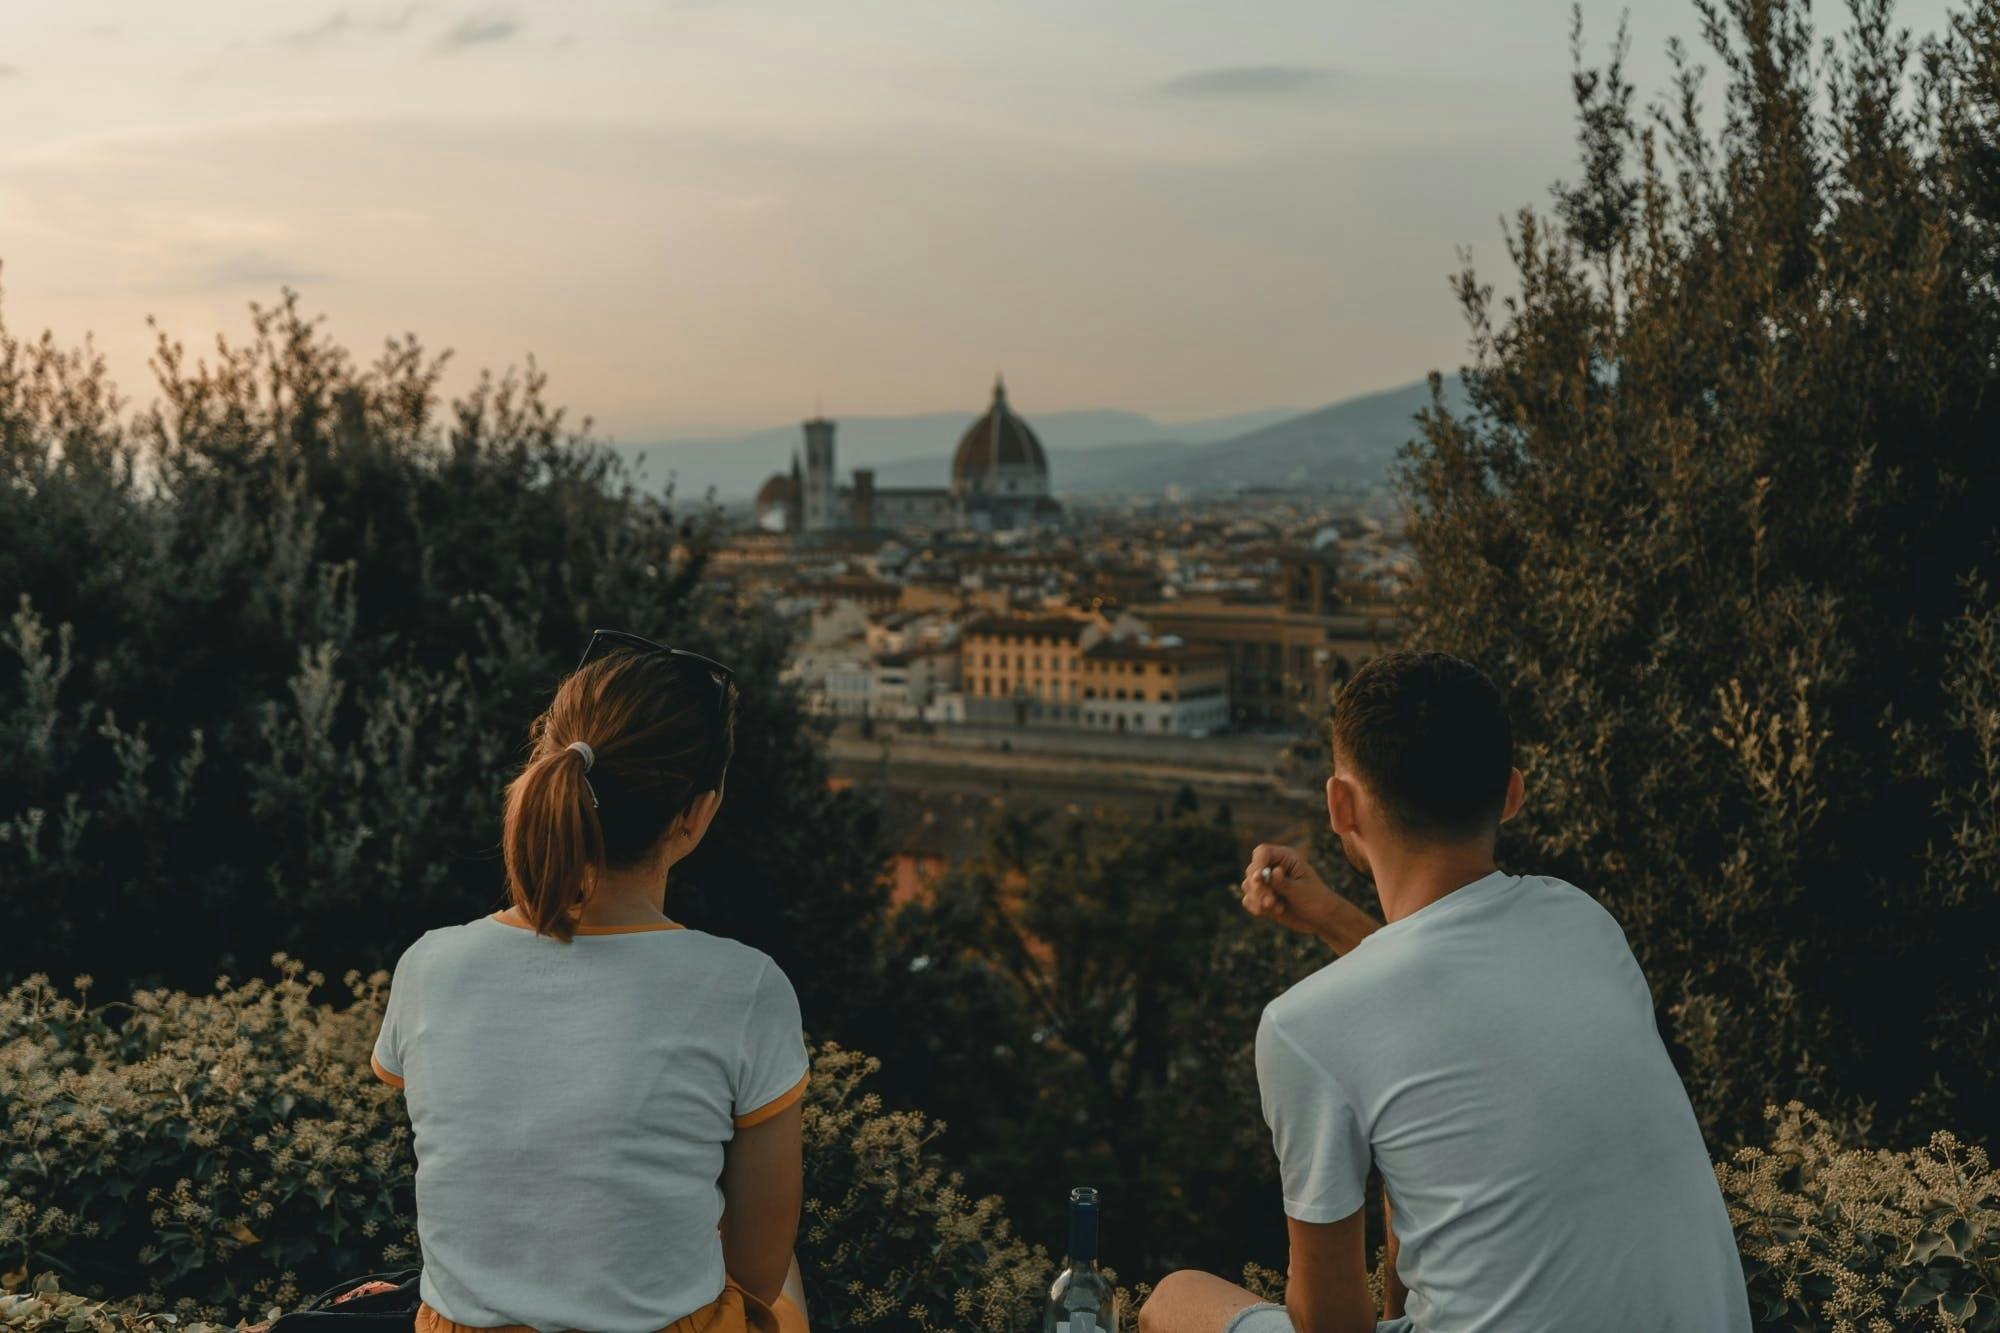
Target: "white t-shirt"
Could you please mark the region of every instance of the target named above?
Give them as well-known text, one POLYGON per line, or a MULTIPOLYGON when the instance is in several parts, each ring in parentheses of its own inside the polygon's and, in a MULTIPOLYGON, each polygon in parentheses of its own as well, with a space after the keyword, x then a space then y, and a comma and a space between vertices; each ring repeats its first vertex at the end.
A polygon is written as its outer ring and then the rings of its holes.
POLYGON ((1397 1270, 1410 1290, 1407 1312, 1419 1333, 1747 1332, 1751 1327, 1744 1276, 1723 1200, 1696 1118, 1657 1029, 1652 997, 1618 923, 1588 895, 1562 880, 1494 872, 1379 930, 1267 1006, 1256 1037, 1257 1070, 1265 1118, 1273 1133, 1288 1216, 1308 1222, 1338 1221, 1362 1206, 1371 1157, 1383 1174, 1400 1248, 1397 1270))
POLYGON ((726 1282, 719 1232, 724 1147, 738 1128, 772 1116, 802 1096, 809 1067, 795 990, 768 956, 740 943, 677 926, 584 928, 567 945, 495 915, 423 934, 398 960, 373 1061, 377 1074, 403 1088, 413 1129, 423 1300, 461 1325, 651 1333, 715 1300, 726 1282))

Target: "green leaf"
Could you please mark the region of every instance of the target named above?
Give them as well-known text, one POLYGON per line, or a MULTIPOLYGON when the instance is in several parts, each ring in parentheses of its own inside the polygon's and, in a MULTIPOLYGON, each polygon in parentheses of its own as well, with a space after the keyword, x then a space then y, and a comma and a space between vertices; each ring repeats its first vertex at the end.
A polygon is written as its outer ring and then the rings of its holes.
POLYGON ((1897 1309, 1909 1309, 1922 1307, 1935 1301, 1942 1293, 1937 1287, 1932 1286, 1923 1275, 1911 1280, 1900 1295, 1897 1305, 1897 1309))

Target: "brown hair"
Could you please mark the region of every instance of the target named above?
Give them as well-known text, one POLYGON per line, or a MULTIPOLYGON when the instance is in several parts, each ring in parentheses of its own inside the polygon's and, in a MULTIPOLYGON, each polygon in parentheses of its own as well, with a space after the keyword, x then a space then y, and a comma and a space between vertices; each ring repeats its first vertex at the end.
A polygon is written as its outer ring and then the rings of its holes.
POLYGON ((1474 664, 1444 653, 1399 651, 1379 655, 1361 667, 1336 697, 1333 732, 1336 761, 1356 770, 1397 827, 1419 839, 1453 841, 1489 835, 1498 826, 1514 762, 1511 730, 1503 696, 1493 681, 1474 664))
POLYGON ((537 932, 568 941, 573 937, 573 913, 582 905, 592 875, 643 861, 701 793, 719 789, 733 749, 736 690, 690 659, 660 653, 623 651, 590 662, 563 680, 548 708, 530 727, 530 757, 505 792, 503 851, 510 898, 537 932), (568 747, 580 740, 594 751, 587 775, 584 754, 568 747))

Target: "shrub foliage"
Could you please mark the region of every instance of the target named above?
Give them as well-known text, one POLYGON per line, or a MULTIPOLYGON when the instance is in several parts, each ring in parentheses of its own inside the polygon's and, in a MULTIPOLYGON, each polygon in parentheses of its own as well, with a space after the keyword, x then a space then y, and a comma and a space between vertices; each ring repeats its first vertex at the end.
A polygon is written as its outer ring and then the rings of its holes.
POLYGON ((1759 1327, 1778 1329, 1850 1329, 1881 1333, 1919 1329, 2000 1330, 2000 1183, 1984 1150, 1941 1131, 1919 1149, 1904 1151, 1859 1148, 1843 1143, 1825 1119, 1794 1102, 1766 1112, 1772 1123, 1769 1147, 1742 1149, 1718 1168, 1744 1260, 1759 1327))
MULTIPOLYGON (((225 1323, 285 1307, 345 1277, 415 1264, 414 1159, 400 1093, 374 1077, 367 1062, 387 993, 388 973, 346 974, 347 1004, 319 999, 325 978, 280 955, 275 979, 219 980, 208 994, 140 989, 128 1002, 93 1004, 34 975, 0 997, 0 1286, 22 1288, 46 1272, 73 1296, 225 1323)), ((820 1046, 805 1105, 806 1203, 798 1246, 816 1328, 883 1327, 1011 1333, 1038 1310, 1033 1294, 1050 1273, 1048 1256, 1016 1238, 996 1198, 972 1198, 934 1151, 941 1127, 917 1112, 890 1112, 866 1085, 875 1063, 849 1050, 820 1046)), ((25 1290, 0 1315, 34 1326, 25 1290)))
MULTIPOLYGON (((36 975, 0 997, 0 1327, 130 1330, 168 1313, 188 1328, 259 1318, 347 1275, 414 1263, 413 1160, 399 1093, 375 1079, 365 1063, 386 994, 387 974, 347 974, 347 1004, 318 999, 324 978, 283 957, 274 979, 220 980, 209 994, 141 990, 127 1003, 91 1004, 36 975)), ((1827 1121, 1794 1103, 1771 1111, 1768 1143, 1739 1150, 1717 1167, 1763 1329, 2000 1329, 2000 1182, 1983 1150, 1942 1133, 1912 1152, 1846 1144, 1827 1121)), ((995 1197, 974 1198, 935 1151, 942 1126, 917 1113, 889 1111, 871 1087, 876 1061, 826 1044, 817 1049, 804 1117, 808 1194, 799 1244, 815 1325, 1011 1333, 1035 1326, 1051 1257, 1017 1239, 995 1197)), ((1261 1290, 1281 1291, 1278 1274, 1252 1269, 1261 1290)))

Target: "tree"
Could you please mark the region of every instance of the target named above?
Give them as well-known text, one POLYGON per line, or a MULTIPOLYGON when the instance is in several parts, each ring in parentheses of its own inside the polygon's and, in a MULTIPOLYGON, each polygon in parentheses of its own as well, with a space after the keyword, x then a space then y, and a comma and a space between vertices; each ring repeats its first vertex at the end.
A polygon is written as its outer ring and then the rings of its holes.
POLYGON ((702 582, 708 533, 699 515, 678 514, 548 402, 540 372, 482 377, 462 400, 440 404, 441 358, 398 338, 366 365, 329 340, 289 292, 276 308, 254 308, 254 336, 199 363, 164 336, 155 355, 159 402, 128 417, 98 358, 0 334, 0 710, 0 937, 33 943, 0 959, 0 975, 89 972, 110 988, 138 980, 190 985, 254 967, 282 948, 331 967, 384 965, 424 928, 472 918, 500 904, 499 795, 537 713, 596 625, 623 628, 695 647, 735 666, 744 697, 728 797, 704 846, 677 873, 670 910, 770 949, 795 980, 817 1033, 835 1034, 843 1011, 867 998, 884 892, 873 808, 851 793, 830 793, 816 735, 779 672, 787 646, 779 628, 713 597, 702 582))
POLYGON ((1662 1021, 1710 1134, 1741 1140, 1765 1103, 1805 1096, 1849 1118, 1992 1125, 2000 1113, 2000 613, 1990 589, 2000 552, 2000 4, 1980 0, 1920 47, 1893 26, 1887 0, 1858 0, 1846 35, 1821 46, 1797 0, 1734 0, 1697 6, 1726 85, 1718 124, 1702 113, 1702 72, 1676 43, 1671 95, 1642 116, 1621 73, 1622 34, 1606 69, 1576 74, 1582 179, 1557 189, 1553 218, 1522 210, 1506 238, 1520 293, 1499 303, 1468 266, 1454 284, 1473 335, 1468 410, 1449 411, 1437 391, 1403 473, 1420 571, 1407 609, 1411 639, 1481 661, 1508 692, 1531 788, 1526 817, 1510 828, 1507 856, 1589 888, 1618 916, 1658 994, 1662 1021))
POLYGON ((1190 1261, 1233 1273, 1248 1259, 1267 1261, 1283 1253, 1282 1213, 1269 1137, 1256 1105, 1252 1038, 1264 1003, 1328 958, 1321 950, 1245 918, 1232 891, 1242 875, 1242 854, 1233 831, 1189 812, 1154 823, 1071 816, 1018 806, 999 813, 987 829, 987 847, 940 879, 931 905, 906 907, 892 922, 886 999, 893 1013, 927 1015, 927 1021, 870 1035, 884 1043, 885 1086, 944 1119, 973 1187, 1001 1192, 1031 1237, 1058 1236, 1069 1185, 1091 1183, 1106 1194, 1106 1255, 1123 1271, 1152 1274, 1190 1261))

